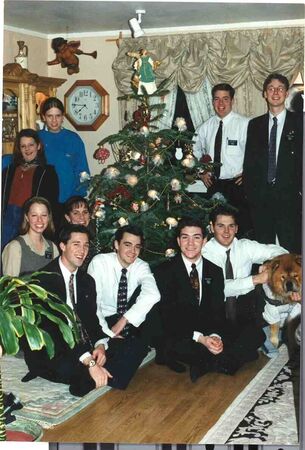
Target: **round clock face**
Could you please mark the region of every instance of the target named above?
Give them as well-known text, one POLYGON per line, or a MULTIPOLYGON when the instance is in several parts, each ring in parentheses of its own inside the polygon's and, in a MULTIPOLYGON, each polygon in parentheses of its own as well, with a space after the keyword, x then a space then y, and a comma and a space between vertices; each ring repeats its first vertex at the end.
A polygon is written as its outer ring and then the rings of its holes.
POLYGON ((96 120, 102 112, 102 98, 100 94, 91 86, 78 86, 73 90, 69 96, 67 104, 69 114, 74 121, 78 125, 92 125, 96 120))

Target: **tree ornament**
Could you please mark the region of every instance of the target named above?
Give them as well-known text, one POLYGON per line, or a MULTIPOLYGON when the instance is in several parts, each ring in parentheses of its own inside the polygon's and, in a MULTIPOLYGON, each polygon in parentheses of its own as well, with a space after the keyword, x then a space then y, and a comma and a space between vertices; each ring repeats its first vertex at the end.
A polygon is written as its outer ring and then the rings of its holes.
POLYGON ((149 208, 149 206, 147 202, 143 201, 141 201, 140 206, 140 211, 142 212, 146 212, 149 208))
POLYGON ((159 195, 159 193, 155 190, 151 189, 153 190, 149 190, 147 194, 148 196, 149 197, 154 200, 160 200, 159 195))
MULTIPOLYGON (((121 185, 118 185, 114 190, 110 191, 107 195, 108 198, 113 199, 117 199, 122 197, 126 199, 130 199, 131 198, 131 194, 130 193, 126 187, 121 185)), ((110 204, 114 204, 116 203, 112 203, 110 204)))
POLYGON ((104 205, 105 199, 103 198, 97 198, 94 204, 92 212, 92 218, 101 218, 101 219, 105 218, 106 213, 105 212, 104 207, 105 209, 105 203, 104 205))
POLYGON ((105 171, 104 176, 109 179, 117 178, 119 176, 120 172, 116 167, 112 166, 109 166, 105 171))
POLYGON ((174 124, 178 129, 181 133, 182 132, 187 130, 186 122, 184 118, 182 117, 177 117, 174 124))
POLYGON ((128 225, 128 220, 123 217, 121 217, 118 219, 118 223, 120 227, 122 227, 126 225, 128 225))
POLYGON ((188 154, 189 155, 186 155, 185 159, 182 160, 181 163, 183 166, 190 169, 194 167, 196 163, 195 160, 195 159, 192 155, 188 154))
POLYGON ((141 156, 142 156, 140 152, 136 151, 132 151, 131 155, 131 159, 135 160, 135 161, 139 160, 141 156))
POLYGON ((82 183, 87 181, 90 180, 91 177, 90 176, 88 172, 84 171, 80 173, 80 182, 82 183))
POLYGON ((162 140, 162 138, 161 137, 157 137, 155 140, 155 145, 158 146, 161 144, 162 140))
POLYGON ((125 177, 127 184, 132 187, 136 186, 136 185, 138 182, 138 177, 135 175, 127 174, 125 177))
POLYGON ((149 132, 149 130, 147 126, 145 125, 143 125, 140 129, 140 133, 144 135, 146 137, 148 136, 149 132))
POLYGON ((141 154, 140 159, 139 157, 139 162, 141 165, 145 165, 146 163, 146 159, 144 155, 145 154, 141 154))
POLYGON ((166 220, 166 224, 169 225, 169 229, 171 229, 177 226, 178 225, 178 221, 174 218, 172 217, 168 217, 166 220))
POLYGON ((152 160, 155 166, 159 166, 163 164, 164 160, 163 159, 159 153, 155 154, 152 158, 152 160))
POLYGON ((175 157, 177 160, 181 160, 183 157, 183 152, 181 147, 177 147, 175 153, 175 157))
POLYGON ((179 194, 177 194, 174 196, 174 200, 176 204, 181 204, 182 202, 182 196, 179 194))
POLYGON ((110 151, 107 148, 101 147, 94 152, 93 158, 97 160, 99 164, 104 164, 107 159, 108 159, 110 155, 110 151))
POLYGON ((132 202, 131 205, 131 207, 130 205, 132 211, 137 213, 137 211, 138 213, 140 208, 138 202, 132 202))
POLYGON ((176 253, 174 249, 173 248, 169 248, 167 249, 166 249, 165 253, 165 257, 170 258, 174 257, 176 253))
POLYGON ((170 183, 173 191, 179 191, 181 188, 181 184, 179 180, 175 178, 173 178, 170 183))

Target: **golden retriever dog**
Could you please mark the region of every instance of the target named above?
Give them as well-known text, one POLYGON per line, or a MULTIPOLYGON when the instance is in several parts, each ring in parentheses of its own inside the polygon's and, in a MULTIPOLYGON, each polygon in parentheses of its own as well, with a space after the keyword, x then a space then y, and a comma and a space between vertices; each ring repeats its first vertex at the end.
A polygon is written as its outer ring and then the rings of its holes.
MULTIPOLYGON (((302 288, 302 259, 301 255, 295 254, 282 254, 265 263, 269 271, 269 278, 268 285, 273 295, 273 298, 281 305, 293 304, 296 302, 301 302, 302 288)), ((277 347, 279 343, 279 331, 280 323, 275 323, 270 325, 271 335, 270 339, 273 345, 277 347)), ((297 331, 297 327, 299 327, 300 319, 299 314, 298 317, 294 317, 291 322, 294 322, 293 329, 293 334, 297 332, 296 336, 300 333, 300 327, 297 331)), ((291 331, 288 334, 288 340, 290 339, 291 331)), ((293 340, 295 340, 295 336, 293 336, 293 340)))

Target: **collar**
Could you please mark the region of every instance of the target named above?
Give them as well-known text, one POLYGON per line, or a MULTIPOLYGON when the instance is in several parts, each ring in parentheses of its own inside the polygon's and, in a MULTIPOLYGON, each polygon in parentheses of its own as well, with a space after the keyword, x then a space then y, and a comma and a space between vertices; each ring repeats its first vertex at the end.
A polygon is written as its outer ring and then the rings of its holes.
POLYGON ((269 111, 269 121, 273 123, 273 118, 276 117, 278 125, 280 125, 284 123, 286 117, 286 113, 287 111, 285 107, 278 115, 275 115, 269 111))
POLYGON ((61 257, 59 257, 59 266, 63 276, 65 280, 70 278, 71 274, 74 274, 76 277, 77 271, 78 273, 78 268, 74 271, 72 272, 71 273, 69 269, 65 268, 67 267, 63 264, 61 257))
MULTIPOLYGON (((181 256, 188 273, 191 271, 193 262, 189 261, 181 252, 181 256)), ((196 262, 195 261, 197 271, 200 272, 200 270, 202 267, 202 256, 200 256, 196 262)))
POLYGON ((231 110, 229 114, 228 114, 223 118, 222 118, 217 115, 214 116, 217 118, 217 121, 218 125, 220 121, 222 121, 224 125, 225 124, 229 121, 234 114, 235 113, 231 110))
POLYGON ((276 299, 269 286, 266 282, 262 286, 264 293, 264 297, 265 301, 266 301, 272 305, 277 306, 282 305, 282 302, 276 299))
POLYGON ((211 240, 211 241, 218 251, 220 251, 224 254, 230 249, 232 249, 236 244, 238 240, 235 236, 230 246, 226 247, 222 245, 213 237, 211 240))

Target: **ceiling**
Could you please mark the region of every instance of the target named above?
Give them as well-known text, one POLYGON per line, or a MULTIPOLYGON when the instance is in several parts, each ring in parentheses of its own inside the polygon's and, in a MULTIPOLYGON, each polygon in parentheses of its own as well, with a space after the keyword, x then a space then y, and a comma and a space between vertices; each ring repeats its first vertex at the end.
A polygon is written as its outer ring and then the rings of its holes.
POLYGON ((121 31, 128 31, 128 19, 136 17, 135 10, 144 9, 146 13, 142 18, 142 26, 144 30, 163 29, 182 27, 188 29, 192 27, 236 24, 254 22, 266 22, 294 20, 300 20, 304 18, 304 3, 272 3, 272 0, 267 3, 238 3, 198 1, 194 2, 156 1, 88 1, 76 0, 72 1, 66 0, 57 1, 53 0, 4 0, 4 26, 22 29, 46 35, 90 33, 107 33, 121 31))

